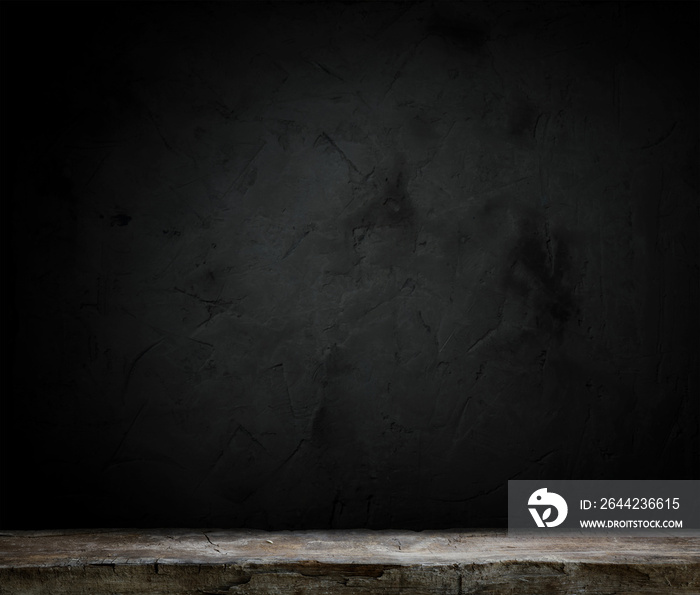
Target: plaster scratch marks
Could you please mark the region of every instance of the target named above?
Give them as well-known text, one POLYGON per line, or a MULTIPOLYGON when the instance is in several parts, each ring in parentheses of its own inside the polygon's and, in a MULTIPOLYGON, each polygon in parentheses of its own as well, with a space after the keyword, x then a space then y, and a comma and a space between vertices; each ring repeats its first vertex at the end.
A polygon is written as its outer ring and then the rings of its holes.
POLYGON ((331 146, 340 156, 353 172, 359 174, 361 173, 354 163, 349 159, 345 153, 327 133, 323 132, 316 140, 314 144, 314 147, 318 146, 325 143, 331 146))

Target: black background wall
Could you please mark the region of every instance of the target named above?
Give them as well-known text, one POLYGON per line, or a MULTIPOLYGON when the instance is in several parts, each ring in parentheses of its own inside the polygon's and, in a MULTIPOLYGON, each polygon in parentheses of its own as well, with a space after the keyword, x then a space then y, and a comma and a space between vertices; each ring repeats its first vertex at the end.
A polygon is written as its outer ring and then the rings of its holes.
POLYGON ((389 3, 3 3, 3 339, 3 525, 7 528, 118 526, 209 526, 275 528, 427 528, 505 526, 508 478, 700 478, 698 363, 699 20, 698 3, 389 3))

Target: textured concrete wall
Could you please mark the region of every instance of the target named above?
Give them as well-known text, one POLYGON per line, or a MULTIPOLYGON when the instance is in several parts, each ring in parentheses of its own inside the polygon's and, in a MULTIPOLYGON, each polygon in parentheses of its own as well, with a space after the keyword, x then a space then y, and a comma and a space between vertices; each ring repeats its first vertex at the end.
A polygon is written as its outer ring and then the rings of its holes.
POLYGON ((5 490, 13 500, 10 526, 158 525, 287 528, 503 526, 507 478, 698 478, 700 466, 698 379, 698 4, 609 3, 373 3, 14 5, 6 8, 9 117, 13 130, 10 205, 6 205, 13 300, 7 306, 14 357, 5 418, 17 483, 5 490))

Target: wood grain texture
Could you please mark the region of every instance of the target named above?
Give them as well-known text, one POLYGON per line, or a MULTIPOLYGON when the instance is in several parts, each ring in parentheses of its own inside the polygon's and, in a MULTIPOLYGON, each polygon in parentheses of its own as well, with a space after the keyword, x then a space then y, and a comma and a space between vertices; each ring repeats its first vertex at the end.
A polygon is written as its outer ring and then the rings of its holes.
POLYGON ((162 594, 378 593, 450 594, 503 593, 594 593, 599 594, 666 593, 700 593, 700 536, 678 537, 608 537, 510 536, 500 531, 311 531, 285 532, 202 530, 98 530, 94 531, 7 532, 0 535, 0 593, 53 594, 145 593, 162 594))

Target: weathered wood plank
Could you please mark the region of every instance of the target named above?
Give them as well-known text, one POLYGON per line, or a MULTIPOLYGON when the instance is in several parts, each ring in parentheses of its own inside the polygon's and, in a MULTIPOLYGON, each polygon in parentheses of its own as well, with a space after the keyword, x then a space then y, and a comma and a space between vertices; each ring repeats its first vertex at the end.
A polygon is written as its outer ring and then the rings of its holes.
POLYGON ((107 530, 56 532, 11 532, 0 535, 0 593, 54 594, 139 593, 180 595, 191 594, 264 594, 285 593, 314 594, 343 593, 392 594, 396 593, 460 595, 483 593, 515 593, 530 594, 551 592, 608 594, 657 593, 700 593, 700 536, 680 537, 606 537, 510 536, 498 531, 304 531, 296 532, 164 530, 107 530))

